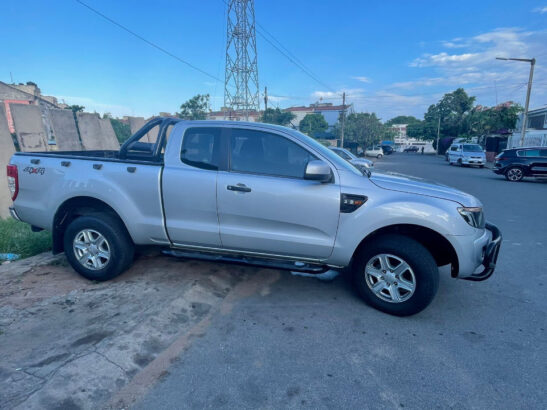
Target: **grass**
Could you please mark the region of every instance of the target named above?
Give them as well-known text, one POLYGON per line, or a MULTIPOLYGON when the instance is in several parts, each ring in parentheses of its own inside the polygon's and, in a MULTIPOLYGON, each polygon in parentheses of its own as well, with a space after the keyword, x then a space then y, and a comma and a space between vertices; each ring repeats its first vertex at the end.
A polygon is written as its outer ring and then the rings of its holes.
POLYGON ((11 219, 0 219, 0 253, 12 253, 20 255, 21 259, 31 256, 50 250, 52 245, 50 233, 45 231, 37 233, 31 231, 30 225, 11 219))

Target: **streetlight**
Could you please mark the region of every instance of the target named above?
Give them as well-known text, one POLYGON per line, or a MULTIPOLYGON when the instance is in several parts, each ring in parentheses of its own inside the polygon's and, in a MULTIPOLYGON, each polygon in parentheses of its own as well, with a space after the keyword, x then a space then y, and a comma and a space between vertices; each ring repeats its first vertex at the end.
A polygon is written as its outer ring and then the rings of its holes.
POLYGON ((504 60, 509 61, 507 60, 516 61, 527 62, 531 64, 528 84, 527 91, 524 114, 523 115, 520 146, 524 146, 524 143, 527 123, 529 102, 531 91, 535 62, 536 62, 535 58, 530 59, 510 58, 496 57, 497 60, 504 60))

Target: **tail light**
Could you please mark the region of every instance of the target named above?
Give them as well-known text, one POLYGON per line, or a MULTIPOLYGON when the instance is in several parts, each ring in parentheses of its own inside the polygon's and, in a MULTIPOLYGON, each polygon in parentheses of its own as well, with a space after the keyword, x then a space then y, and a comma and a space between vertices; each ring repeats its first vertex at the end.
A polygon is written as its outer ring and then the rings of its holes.
POLYGON ((8 187, 11 193, 12 199, 14 202, 17 197, 19 189, 18 172, 17 166, 15 165, 7 165, 7 173, 8 187))

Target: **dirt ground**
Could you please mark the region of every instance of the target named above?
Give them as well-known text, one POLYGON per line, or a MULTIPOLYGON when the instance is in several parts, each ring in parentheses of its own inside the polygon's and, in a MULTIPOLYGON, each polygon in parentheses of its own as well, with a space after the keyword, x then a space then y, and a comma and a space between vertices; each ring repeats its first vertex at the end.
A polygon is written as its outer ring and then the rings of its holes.
POLYGON ((69 267, 64 257, 44 254, 0 267, 0 408, 28 409, 125 408, 134 403, 159 380, 168 373, 167 369, 196 338, 202 336, 214 315, 227 315, 237 300, 255 294, 267 294, 269 285, 279 278, 278 271, 204 262, 186 260, 155 254, 140 257, 129 271, 113 281, 102 283, 95 283, 82 278, 69 267))

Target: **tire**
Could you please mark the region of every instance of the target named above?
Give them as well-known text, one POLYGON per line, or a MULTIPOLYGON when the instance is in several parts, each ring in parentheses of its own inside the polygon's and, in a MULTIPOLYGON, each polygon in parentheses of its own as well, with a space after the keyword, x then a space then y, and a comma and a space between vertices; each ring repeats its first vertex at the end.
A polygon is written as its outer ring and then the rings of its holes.
POLYGON ((506 179, 511 182, 517 182, 521 181, 524 177, 524 170, 521 168, 517 166, 512 166, 514 167, 509 167, 504 174, 506 179))
POLYGON ((378 154, 377 157, 377 159, 381 159, 383 155, 382 154, 378 154))
POLYGON ((460 157, 457 162, 460 167, 463 167, 463 163, 460 157))
POLYGON ((122 222, 116 217, 106 214, 100 214, 92 216, 85 216, 79 217, 71 222, 64 233, 64 246, 66 257, 73 268, 84 277, 91 280, 100 281, 109 280, 119 275, 129 267, 133 261, 135 248, 131 238, 122 222))
POLYGON ((354 284, 361 298, 372 307, 389 314, 399 316, 407 316, 415 314, 426 308, 434 298, 437 292, 439 284, 439 277, 438 268, 432 255, 424 246, 407 236, 396 234, 386 234, 365 245, 358 253, 352 267, 352 271, 354 284), (389 267, 396 272, 399 267, 405 267, 398 262, 404 262, 409 269, 403 271, 397 276, 390 271, 389 267), (389 272, 383 272, 381 259, 381 255, 387 256, 387 261, 389 265, 385 270, 389 272), (384 281, 378 280, 369 272, 382 275, 384 281), (395 293, 401 301, 394 301, 392 290, 395 285, 395 293), (380 285, 380 292, 375 293, 372 289, 376 285, 380 285), (405 289, 410 287, 411 282, 415 283, 412 291, 405 289), (389 288, 382 287, 382 283, 389 284, 389 288))

